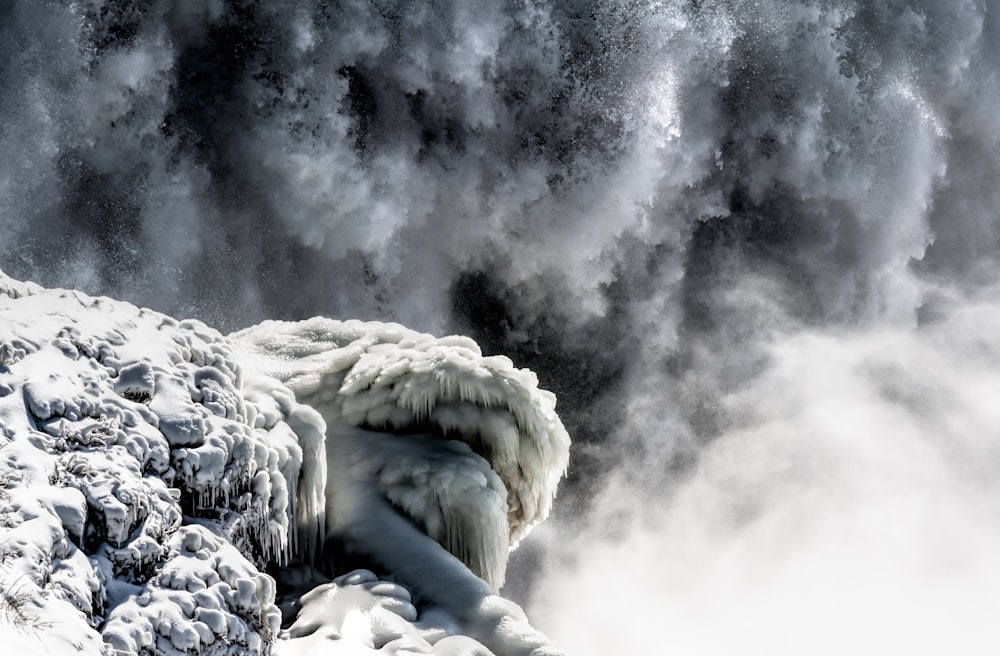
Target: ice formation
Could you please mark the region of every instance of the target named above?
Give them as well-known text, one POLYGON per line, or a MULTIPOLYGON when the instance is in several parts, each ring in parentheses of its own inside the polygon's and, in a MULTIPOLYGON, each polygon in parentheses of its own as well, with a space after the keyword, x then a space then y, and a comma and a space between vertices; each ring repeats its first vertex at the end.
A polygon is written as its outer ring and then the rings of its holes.
POLYGON ((328 440, 327 531, 340 547, 391 573, 420 599, 497 654, 553 654, 544 636, 532 629, 519 608, 494 593, 503 582, 508 552, 547 514, 568 458, 569 438, 554 411, 555 397, 539 388, 532 372, 515 368, 506 356, 484 357, 474 341, 456 336, 436 338, 393 324, 315 318, 299 322, 265 322, 231 336, 237 345, 255 354, 255 366, 289 386, 298 400, 318 410, 326 421, 328 440))
POLYGON ((297 324, 270 323, 228 338, 196 321, 181 321, 121 302, 14 281, 0 273, 0 603, 13 643, 23 653, 149 654, 400 653, 535 655, 558 653, 529 625, 520 607, 499 597, 479 575, 499 584, 509 548, 547 514, 567 458, 568 438, 553 410, 554 399, 506 358, 483 358, 475 344, 463 338, 436 339, 392 325, 314 320, 297 324), (348 549, 371 557, 397 584, 363 570, 324 583, 297 602, 294 623, 283 631, 275 580, 265 570, 284 566, 311 571, 328 531, 348 549))
POLYGON ((341 476, 331 475, 328 490, 328 530, 344 532, 345 525, 371 518, 359 497, 373 489, 497 589, 503 582, 507 552, 549 513, 556 488, 568 461, 569 439, 554 410, 554 395, 538 388, 537 377, 528 370, 516 369, 506 356, 484 357, 475 341, 460 336, 437 338, 393 324, 333 320, 319 317, 297 323, 268 321, 233 335, 238 345, 257 354, 256 365, 294 390, 297 400, 319 410, 328 424, 330 468, 339 468, 341 476))

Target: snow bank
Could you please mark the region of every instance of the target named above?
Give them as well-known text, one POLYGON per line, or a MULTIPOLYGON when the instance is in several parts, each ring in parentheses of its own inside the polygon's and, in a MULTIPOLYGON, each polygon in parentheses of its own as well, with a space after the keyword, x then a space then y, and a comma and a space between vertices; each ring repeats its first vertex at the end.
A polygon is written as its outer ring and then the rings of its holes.
POLYGON ((281 623, 272 578, 259 572, 266 563, 287 561, 300 542, 309 547, 322 536, 325 469, 314 460, 303 468, 303 450, 321 447, 323 424, 317 413, 296 403, 289 391, 275 381, 243 373, 236 353, 224 337, 196 321, 179 321, 120 302, 13 281, 0 274, 0 579, 4 592, 3 607, 14 625, 25 631, 38 630, 38 640, 24 640, 26 653, 268 653, 281 623))

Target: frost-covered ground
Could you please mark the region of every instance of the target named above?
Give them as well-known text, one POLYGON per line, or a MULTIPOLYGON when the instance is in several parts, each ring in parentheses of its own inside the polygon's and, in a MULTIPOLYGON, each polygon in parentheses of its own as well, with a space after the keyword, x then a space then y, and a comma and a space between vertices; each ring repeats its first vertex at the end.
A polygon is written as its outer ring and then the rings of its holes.
POLYGON ((316 319, 298 323, 269 322, 227 338, 198 321, 181 321, 121 302, 15 281, 0 275, 0 628, 21 654, 312 654, 405 653, 529 655, 559 654, 530 624, 518 606, 498 596, 509 552, 547 513, 567 462, 569 439, 554 411, 554 396, 539 389, 534 375, 502 357, 485 357, 468 338, 434 338, 396 325, 316 319))

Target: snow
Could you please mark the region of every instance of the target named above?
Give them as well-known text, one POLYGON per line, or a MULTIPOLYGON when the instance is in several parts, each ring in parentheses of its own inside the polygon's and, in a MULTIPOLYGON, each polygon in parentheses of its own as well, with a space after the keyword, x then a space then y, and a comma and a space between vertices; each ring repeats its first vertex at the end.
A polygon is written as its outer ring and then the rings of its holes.
POLYGON ((433 338, 396 325, 315 319, 295 324, 268 322, 228 338, 197 321, 181 321, 122 302, 15 281, 0 273, 0 611, 0 625, 22 654, 301 654, 414 653, 542 656, 559 653, 531 626, 518 606, 498 596, 509 550, 547 515, 567 460, 569 440, 554 411, 553 395, 538 389, 534 375, 501 357, 487 357, 466 337, 433 338), (368 560, 374 571, 338 572, 337 552, 368 560))
POLYGON ((454 634, 456 626, 441 614, 429 613, 430 619, 418 620, 418 614, 406 589, 397 584, 381 580, 369 570, 358 570, 314 589, 302 598, 302 608, 296 621, 288 631, 289 639, 278 642, 274 653, 279 656, 307 653, 342 654, 403 654, 422 653, 455 656, 488 656, 491 652, 470 637, 454 634))

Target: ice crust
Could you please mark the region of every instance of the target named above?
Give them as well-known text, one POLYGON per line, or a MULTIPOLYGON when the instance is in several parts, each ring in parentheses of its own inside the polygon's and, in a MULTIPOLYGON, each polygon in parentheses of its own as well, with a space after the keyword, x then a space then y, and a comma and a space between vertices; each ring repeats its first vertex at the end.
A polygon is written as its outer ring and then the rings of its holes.
POLYGON ((509 550, 548 513, 568 455, 568 438, 555 414, 552 394, 539 390, 534 375, 502 357, 484 357, 471 339, 433 338, 396 325, 315 319, 297 324, 270 322, 227 338, 197 321, 181 321, 129 304, 12 280, 0 273, 0 607, 0 635, 13 626, 9 642, 22 654, 413 654, 542 656, 559 653, 529 623, 520 608, 496 594, 509 550), (393 581, 364 570, 309 584, 283 629, 274 580, 264 569, 311 572, 331 540, 372 559, 393 581))

